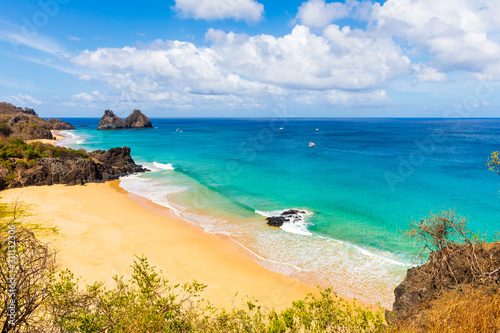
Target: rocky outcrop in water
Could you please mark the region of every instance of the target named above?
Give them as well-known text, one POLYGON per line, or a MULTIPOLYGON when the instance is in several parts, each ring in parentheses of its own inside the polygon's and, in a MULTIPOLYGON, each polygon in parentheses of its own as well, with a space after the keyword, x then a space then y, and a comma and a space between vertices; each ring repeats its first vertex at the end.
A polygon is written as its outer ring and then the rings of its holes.
POLYGON ((149 171, 141 166, 136 164, 131 157, 129 147, 113 148, 105 151, 99 150, 89 153, 89 158, 75 157, 45 158, 39 158, 35 159, 36 165, 27 168, 25 164, 18 164, 16 160, 10 160, 10 164, 14 166, 14 170, 9 172, 9 170, 1 165, 0 170, 0 189, 19 187, 49 185, 57 184, 78 185, 94 182, 103 182, 116 179, 123 176, 135 173, 149 171), (8 174, 16 175, 14 179, 7 179, 8 174))
POLYGON ((451 245, 431 254, 426 264, 409 269, 405 278, 394 290, 395 299, 392 312, 385 312, 387 321, 398 320, 406 320, 413 317, 418 312, 430 306, 430 302, 440 297, 445 293, 458 288, 500 285, 500 243, 484 243, 473 246, 467 245, 451 245), (474 268, 470 269, 472 262, 484 272, 483 276, 473 272, 474 268))
POLYGON ((101 130, 122 129, 126 128, 125 122, 120 118, 118 116, 114 115, 113 111, 109 110, 105 110, 105 112, 100 121, 98 124, 98 129, 101 130))
POLYGON ((301 215, 306 213, 305 211, 301 211, 294 209, 283 211, 280 215, 268 217, 266 219, 269 226, 277 227, 281 227, 284 223, 291 222, 293 223, 297 221, 301 221, 302 220, 302 216, 301 215))
POLYGON ((115 115, 114 115, 113 111, 106 110, 98 125, 98 130, 107 130, 128 129, 149 128, 153 127, 151 122, 149 118, 144 115, 140 110, 135 110, 124 120, 115 115))
POLYGON ((127 128, 151 128, 153 127, 151 122, 149 118, 144 115, 140 110, 134 110, 132 114, 127 117, 124 121, 127 128))

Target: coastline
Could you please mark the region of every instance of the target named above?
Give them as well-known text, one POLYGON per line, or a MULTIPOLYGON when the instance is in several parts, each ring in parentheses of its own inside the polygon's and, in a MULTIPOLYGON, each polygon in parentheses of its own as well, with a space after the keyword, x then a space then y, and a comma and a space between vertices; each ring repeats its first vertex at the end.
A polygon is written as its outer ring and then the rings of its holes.
POLYGON ((54 139, 39 139, 25 140, 26 143, 40 142, 46 144, 50 144, 55 146, 57 142, 65 138, 66 137, 59 132, 61 131, 55 130, 51 130, 52 135, 56 138, 54 139))
POLYGON ((58 252, 58 264, 61 269, 69 268, 77 277, 81 277, 81 285, 90 284, 97 280, 104 281, 107 287, 113 286, 112 276, 118 275, 130 276, 134 255, 145 255, 151 264, 163 271, 163 275, 173 284, 190 282, 194 280, 209 285, 201 296, 219 307, 230 307, 240 305, 245 303, 246 296, 259 300, 261 305, 279 310, 290 306, 292 301, 304 298, 309 293, 317 293, 317 289, 279 273, 270 271, 235 249, 236 244, 229 239, 207 233, 192 226, 175 215, 166 208, 121 189, 118 180, 101 184, 88 184, 84 186, 70 186, 58 185, 10 189, 2 192, 2 201, 13 202, 17 199, 29 205, 30 214, 24 220, 41 224, 48 223, 58 229, 58 234, 40 236, 43 240, 49 242, 58 252))

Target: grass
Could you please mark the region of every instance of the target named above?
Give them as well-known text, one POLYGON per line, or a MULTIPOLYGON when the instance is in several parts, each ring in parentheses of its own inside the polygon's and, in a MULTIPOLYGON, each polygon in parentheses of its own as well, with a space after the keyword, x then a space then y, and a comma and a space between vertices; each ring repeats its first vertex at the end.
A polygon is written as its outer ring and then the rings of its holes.
POLYGON ((500 291, 498 286, 492 287, 483 286, 478 288, 474 288, 468 287, 463 290, 457 289, 446 294, 442 297, 426 305, 428 309, 421 311, 412 322, 399 323, 390 328, 390 332, 439 333, 493 333, 500 332, 500 291))

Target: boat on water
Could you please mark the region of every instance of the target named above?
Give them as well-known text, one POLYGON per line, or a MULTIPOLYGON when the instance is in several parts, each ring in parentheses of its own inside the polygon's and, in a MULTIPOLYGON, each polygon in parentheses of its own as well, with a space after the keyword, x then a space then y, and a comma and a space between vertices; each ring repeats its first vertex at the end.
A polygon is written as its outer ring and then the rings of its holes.
POLYGON ((309 147, 315 147, 315 143, 314 142, 310 142, 309 145, 309 147))

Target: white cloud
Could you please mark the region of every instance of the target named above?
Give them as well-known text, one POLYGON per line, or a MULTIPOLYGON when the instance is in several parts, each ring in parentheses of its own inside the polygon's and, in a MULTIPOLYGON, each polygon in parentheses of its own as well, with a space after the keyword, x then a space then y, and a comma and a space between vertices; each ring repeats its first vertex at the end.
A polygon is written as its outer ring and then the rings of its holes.
POLYGON ((398 47, 388 38, 376 38, 361 30, 341 29, 335 25, 331 25, 325 29, 324 36, 320 36, 310 32, 308 28, 303 26, 296 26, 289 35, 278 38, 268 35, 249 36, 231 33, 222 36, 220 32, 210 30, 206 37, 216 36, 212 49, 217 53, 217 64, 258 82, 275 85, 284 88, 316 90, 328 90, 332 89, 351 90, 373 89, 381 86, 388 80, 396 76, 406 73, 409 69, 409 59, 402 55, 398 47))
POLYGON ((6 42, 10 44, 13 52, 18 53, 19 51, 19 46, 22 45, 57 56, 67 57, 68 55, 67 51, 62 47, 58 44, 50 39, 43 36, 39 34, 35 34, 31 36, 27 34, 19 33, 8 31, 0 31, 0 40, 6 42))
POLYGON ((261 4, 253 0, 175 0, 176 4, 173 8, 180 17, 209 20, 220 20, 232 18, 238 21, 243 20, 249 22, 257 22, 261 20, 264 10, 264 6, 261 4))
POLYGON ((72 40, 73 41, 80 41, 81 39, 81 38, 70 35, 67 35, 68 39, 72 40))
POLYGON ((413 70, 418 82, 444 82, 448 81, 447 74, 438 72, 435 68, 430 67, 426 65, 420 64, 416 64, 412 66, 413 70))
POLYGON ((42 104, 42 102, 35 98, 29 95, 19 94, 18 95, 10 96, 5 98, 6 101, 11 103, 17 106, 28 107, 33 107, 34 105, 38 105, 42 104))
POLYGON ((300 21, 303 25, 310 27, 315 27, 320 28, 325 27, 330 24, 330 22, 347 17, 349 14, 347 6, 342 3, 334 2, 326 4, 324 0, 310 0, 305 2, 299 7, 296 19, 300 21))
POLYGON ((452 71, 457 70, 475 73, 479 75, 487 76, 492 79, 500 77, 500 47, 498 35, 500 28, 500 2, 487 0, 388 0, 383 5, 375 4, 373 12, 376 27, 383 33, 401 38, 409 44, 417 54, 429 56, 431 65, 440 71, 452 71))
MULTIPOLYGON (((372 105, 390 102, 383 89, 384 84, 393 78, 411 72, 410 62, 390 38, 378 38, 362 30, 340 29, 334 24, 325 29, 324 36, 313 34, 306 26, 296 26, 291 33, 279 38, 269 35, 252 36, 219 30, 209 29, 205 39, 213 44, 209 47, 198 47, 188 42, 158 40, 145 47, 103 48, 93 51, 85 50, 72 59, 75 64, 86 69, 87 73, 79 78, 104 83, 116 91, 123 92, 130 101, 138 100, 147 102, 180 103, 218 103, 223 101, 232 105, 268 106, 278 101, 294 99, 300 101, 317 100, 320 104, 339 105, 372 105)), ((79 97, 90 100, 92 96, 82 95, 79 97)))

